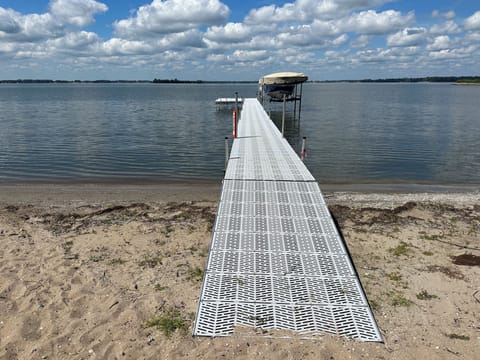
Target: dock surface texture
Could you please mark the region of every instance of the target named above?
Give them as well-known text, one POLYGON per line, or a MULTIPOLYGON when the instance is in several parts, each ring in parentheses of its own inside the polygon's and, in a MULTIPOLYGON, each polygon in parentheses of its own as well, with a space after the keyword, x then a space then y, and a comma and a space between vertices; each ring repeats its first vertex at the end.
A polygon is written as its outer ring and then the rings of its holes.
POLYGON ((238 137, 234 140, 224 180, 194 328, 194 336, 225 336, 233 333, 236 326, 247 326, 269 330, 291 330, 304 337, 313 337, 327 333, 341 335, 364 341, 383 341, 346 248, 326 205, 317 182, 279 131, 256 99, 245 99, 238 127, 238 137))

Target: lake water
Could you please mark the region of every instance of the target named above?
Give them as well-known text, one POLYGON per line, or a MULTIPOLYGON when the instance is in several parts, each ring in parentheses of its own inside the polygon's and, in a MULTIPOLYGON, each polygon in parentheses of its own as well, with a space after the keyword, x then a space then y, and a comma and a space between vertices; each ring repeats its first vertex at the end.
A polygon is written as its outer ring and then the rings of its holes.
MULTIPOLYGON (((223 176, 224 150, 224 137, 231 135, 231 111, 217 111, 214 100, 219 97, 233 97, 236 90, 244 97, 256 97, 256 84, 5 84, 0 86, 0 181, 5 183, 37 181, 48 182, 158 181, 182 179, 220 180, 223 176)), ((291 111, 287 117, 286 136, 295 149, 299 150, 302 136, 307 136, 307 166, 315 177, 322 183, 383 183, 480 185, 480 87, 445 84, 359 84, 352 83, 304 84, 301 122, 292 121, 291 111)), ((281 105, 265 106, 276 123, 281 123, 281 105)))

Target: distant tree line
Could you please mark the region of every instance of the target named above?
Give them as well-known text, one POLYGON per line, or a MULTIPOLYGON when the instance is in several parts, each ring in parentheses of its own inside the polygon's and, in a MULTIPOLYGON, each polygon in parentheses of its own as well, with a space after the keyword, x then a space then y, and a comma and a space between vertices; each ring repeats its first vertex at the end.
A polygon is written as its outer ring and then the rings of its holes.
POLYGON ((250 81, 252 80, 244 81, 215 81, 195 80, 180 80, 176 78, 174 79, 156 79, 156 78, 151 82, 156 83, 165 83, 169 84, 173 83, 184 84, 208 84, 229 83, 257 83, 257 81, 250 81))
POLYGON ((32 84, 39 83, 43 84, 54 83, 156 83, 165 84, 163 83, 172 84, 197 84, 220 83, 255 83, 258 81, 215 81, 193 80, 166 79, 156 79, 152 80, 63 80, 41 79, 20 79, 4 80, 0 80, 0 83, 21 84, 32 84))
POLYGON ((201 80, 191 81, 193 80, 178 80, 177 78, 173 79, 159 79, 155 78, 153 81, 153 83, 203 83, 203 81, 201 80))
POLYGON ((40 79, 17 79, 13 80, 0 80, 0 83, 17 83, 26 84, 43 83, 41 84, 48 83, 151 83, 151 80, 62 80, 40 79))
POLYGON ((398 83, 402 82, 405 83, 432 82, 451 83, 476 82, 480 82, 480 76, 464 76, 460 77, 454 76, 447 76, 443 77, 439 76, 435 77, 403 78, 396 78, 374 79, 350 80, 344 80, 328 81, 330 80, 322 81, 317 81, 327 83, 334 82, 338 82, 361 83, 398 83))
MULTIPOLYGON (((180 80, 176 78, 172 79, 156 79, 152 80, 62 80, 40 79, 26 79, 4 80, 0 80, 0 83, 18 83, 23 84, 46 83, 144 83, 167 84, 210 84, 229 83, 238 84, 257 83, 257 81, 215 81, 193 80, 180 80)), ((400 78, 370 79, 354 80, 334 80, 308 81, 315 83, 335 83, 339 82, 358 83, 406 83, 429 82, 454 83, 473 83, 475 84, 480 83, 480 76, 464 76, 460 77, 454 76, 444 76, 446 77, 436 76, 438 77, 400 78)))

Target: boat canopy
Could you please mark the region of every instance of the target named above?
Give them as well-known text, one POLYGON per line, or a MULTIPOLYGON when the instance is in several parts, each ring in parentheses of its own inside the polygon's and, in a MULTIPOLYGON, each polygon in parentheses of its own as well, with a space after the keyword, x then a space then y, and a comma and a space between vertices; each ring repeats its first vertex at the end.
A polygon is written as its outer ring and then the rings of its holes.
POLYGON ((279 72, 277 73, 273 73, 260 78, 259 83, 261 85, 285 85, 289 84, 290 85, 297 84, 305 82, 309 78, 305 74, 297 72, 279 72))

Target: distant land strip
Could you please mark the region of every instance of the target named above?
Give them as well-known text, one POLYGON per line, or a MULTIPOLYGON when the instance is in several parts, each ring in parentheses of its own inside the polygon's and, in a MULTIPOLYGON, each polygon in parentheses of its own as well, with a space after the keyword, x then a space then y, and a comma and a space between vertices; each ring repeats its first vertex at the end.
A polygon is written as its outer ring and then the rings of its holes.
POLYGON ((17 79, 13 80, 0 80, 0 83, 21 84, 34 84, 39 83, 43 84, 48 83, 148 83, 171 84, 219 84, 223 83, 227 84, 234 83, 257 83, 257 81, 215 81, 193 80, 164 79, 144 80, 62 80, 40 79, 17 79))
MULTIPOLYGON (((222 81, 190 80, 168 79, 158 79, 156 78, 152 80, 62 80, 40 79, 24 79, 0 80, 0 83, 15 84, 58 83, 144 83, 167 84, 242 84, 257 83, 257 81, 250 80, 242 81, 234 81, 230 80, 222 81)), ((480 76, 435 76, 437 77, 399 78, 371 79, 351 80, 310 80, 311 83, 411 83, 424 82, 447 83, 470 84, 480 84, 480 76)))

